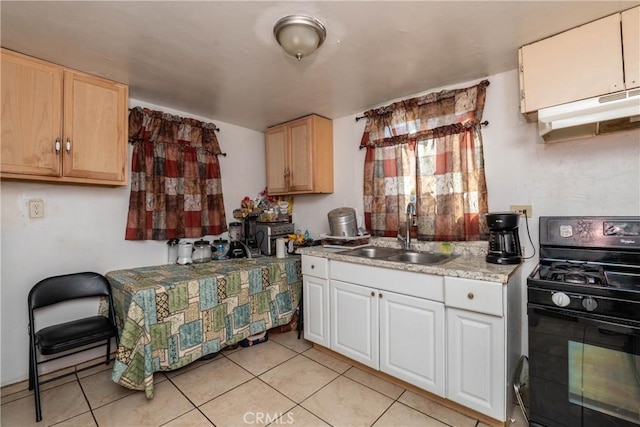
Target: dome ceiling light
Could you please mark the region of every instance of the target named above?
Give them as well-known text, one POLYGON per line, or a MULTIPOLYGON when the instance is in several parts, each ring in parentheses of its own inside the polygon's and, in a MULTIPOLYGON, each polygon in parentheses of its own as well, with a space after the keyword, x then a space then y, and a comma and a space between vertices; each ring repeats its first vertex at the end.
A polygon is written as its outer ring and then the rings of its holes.
POLYGON ((311 54, 322 45, 326 37, 326 30, 322 23, 315 19, 304 15, 290 15, 278 20, 274 26, 274 35, 277 41, 287 53, 295 57, 299 60, 311 54))

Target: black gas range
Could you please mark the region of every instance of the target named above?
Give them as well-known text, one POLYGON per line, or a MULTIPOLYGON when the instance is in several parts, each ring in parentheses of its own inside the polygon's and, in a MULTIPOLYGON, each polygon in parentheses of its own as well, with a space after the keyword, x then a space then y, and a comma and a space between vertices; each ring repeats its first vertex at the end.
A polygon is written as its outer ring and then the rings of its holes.
POLYGON ((640 426, 640 217, 540 217, 540 262, 527 279, 529 335, 529 356, 531 393, 530 412, 531 425, 555 427, 576 426, 640 426))
POLYGON ((538 305, 561 308, 630 320, 640 321, 640 217, 540 217, 540 263, 528 278, 528 302, 538 305))

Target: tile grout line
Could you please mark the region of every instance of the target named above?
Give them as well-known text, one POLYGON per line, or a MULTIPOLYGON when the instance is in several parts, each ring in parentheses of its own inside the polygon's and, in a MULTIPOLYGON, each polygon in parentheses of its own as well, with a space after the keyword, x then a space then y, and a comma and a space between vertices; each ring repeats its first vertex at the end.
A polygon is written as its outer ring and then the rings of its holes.
MULTIPOLYGON (((89 409, 89 412, 97 427, 98 426, 99 427, 99 424, 95 415, 92 407, 87 395, 77 374, 78 373, 75 373, 76 381, 77 381, 89 409)), ((93 375, 96 375, 100 373, 97 373, 93 375)), ((75 416, 78 416, 82 414, 79 414, 75 416)))
MULTIPOLYGON (((166 422, 159 427, 161 427, 173 421, 174 421, 195 409, 201 414, 215 427, 215 424, 207 415, 203 413, 199 406, 196 405, 183 391, 179 386, 172 381, 173 378, 167 377, 167 381, 169 381, 187 401, 193 405, 193 408, 182 414, 181 414, 174 418, 166 422)), ((218 358, 214 358, 209 362, 212 362, 218 358)), ((205 366, 210 363, 207 363, 200 366, 205 366)), ((210 401, 206 401, 201 406, 209 402, 210 401)))

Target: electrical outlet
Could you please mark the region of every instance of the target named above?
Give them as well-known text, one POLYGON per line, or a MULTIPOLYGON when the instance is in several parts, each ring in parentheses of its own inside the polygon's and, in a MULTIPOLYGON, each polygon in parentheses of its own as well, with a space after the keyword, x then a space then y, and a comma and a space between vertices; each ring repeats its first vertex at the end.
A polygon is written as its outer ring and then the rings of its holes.
POLYGON ((29 200, 29 218, 44 218, 44 204, 43 200, 37 199, 31 199, 33 200, 29 200))
POLYGON ((518 214, 524 215, 526 209, 526 217, 531 219, 532 215, 532 206, 530 205, 511 205, 510 207, 510 211, 513 212, 520 213, 518 214))

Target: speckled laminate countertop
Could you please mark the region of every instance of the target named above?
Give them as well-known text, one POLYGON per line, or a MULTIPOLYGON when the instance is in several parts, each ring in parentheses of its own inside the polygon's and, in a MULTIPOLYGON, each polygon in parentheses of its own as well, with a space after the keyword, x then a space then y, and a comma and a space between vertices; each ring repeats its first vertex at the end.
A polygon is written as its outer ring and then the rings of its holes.
MULTIPOLYGON (((414 242, 411 249, 429 252, 444 252, 456 254, 456 258, 442 264, 432 265, 423 265, 344 255, 340 253, 350 249, 340 249, 318 246, 298 248, 296 252, 302 255, 308 255, 326 258, 333 260, 400 270, 439 275, 497 282, 506 284, 513 273, 517 270, 520 265, 502 265, 487 263, 485 259, 488 242, 455 242, 451 243, 431 242, 414 242)), ((400 244, 394 239, 386 238, 371 238, 371 245, 388 247, 401 248, 400 244)))

